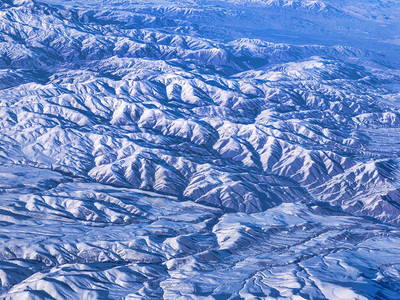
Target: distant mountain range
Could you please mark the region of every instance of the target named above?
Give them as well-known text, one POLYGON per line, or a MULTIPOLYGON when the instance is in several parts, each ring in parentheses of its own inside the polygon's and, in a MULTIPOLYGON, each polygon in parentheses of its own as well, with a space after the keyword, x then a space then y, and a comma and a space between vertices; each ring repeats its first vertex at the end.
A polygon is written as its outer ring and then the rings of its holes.
POLYGON ((2 0, 0 6, 0 291, 5 299, 268 299, 398 299, 400 292, 400 53, 400 2, 390 1, 260 0, 238 1, 173 0, 147 1, 60 1, 2 0))

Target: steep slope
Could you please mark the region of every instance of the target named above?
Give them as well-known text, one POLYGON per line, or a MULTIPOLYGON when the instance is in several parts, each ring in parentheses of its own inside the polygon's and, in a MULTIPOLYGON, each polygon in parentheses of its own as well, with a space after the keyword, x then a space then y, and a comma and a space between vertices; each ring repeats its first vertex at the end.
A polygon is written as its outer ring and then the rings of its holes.
POLYGON ((218 298, 287 297, 353 299, 357 297, 392 299, 398 294, 400 202, 399 151, 400 127, 400 71, 396 57, 396 27, 381 33, 392 24, 397 27, 399 6, 396 2, 376 1, 357 8, 352 1, 250 1, 246 2, 188 1, 155 1, 144 4, 131 2, 25 1, 1 1, 0 8, 0 195, 2 234, 0 278, 5 298, 99 298, 144 297, 165 298, 210 296, 218 298), (326 16, 345 22, 348 31, 325 20, 326 16), (378 6, 379 18, 369 12, 378 6), (258 23, 267 11, 269 18, 258 23))

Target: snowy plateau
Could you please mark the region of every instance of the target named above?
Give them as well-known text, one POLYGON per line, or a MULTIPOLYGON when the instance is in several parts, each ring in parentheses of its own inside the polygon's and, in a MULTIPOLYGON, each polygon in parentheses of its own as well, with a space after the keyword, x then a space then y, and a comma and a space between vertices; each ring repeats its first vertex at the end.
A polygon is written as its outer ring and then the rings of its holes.
POLYGON ((400 299, 400 1, 394 0, 0 0, 0 299, 400 299))

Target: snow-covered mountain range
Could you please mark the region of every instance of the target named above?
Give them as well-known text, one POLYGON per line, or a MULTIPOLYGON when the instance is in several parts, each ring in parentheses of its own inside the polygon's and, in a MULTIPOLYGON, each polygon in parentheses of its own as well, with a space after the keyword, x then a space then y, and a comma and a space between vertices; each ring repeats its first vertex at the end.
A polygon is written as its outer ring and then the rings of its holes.
POLYGON ((356 1, 352 0, 285 0, 211 1, 199 0, 121 1, 0 0, 0 291, 4 299, 264 299, 400 299, 400 282, 400 2, 387 0, 356 1))

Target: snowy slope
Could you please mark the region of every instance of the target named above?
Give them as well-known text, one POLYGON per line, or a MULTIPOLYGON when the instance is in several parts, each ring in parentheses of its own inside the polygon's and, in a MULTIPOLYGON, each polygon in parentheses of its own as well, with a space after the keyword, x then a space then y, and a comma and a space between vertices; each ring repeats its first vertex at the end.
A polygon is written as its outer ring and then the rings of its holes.
POLYGON ((399 63, 400 5, 395 1, 278 1, 100 1, 45 1, 15 0, 0 2, 0 197, 0 277, 2 298, 11 299, 203 298, 371 299, 396 299, 400 292, 400 174, 398 170, 400 153, 400 67, 399 63))

